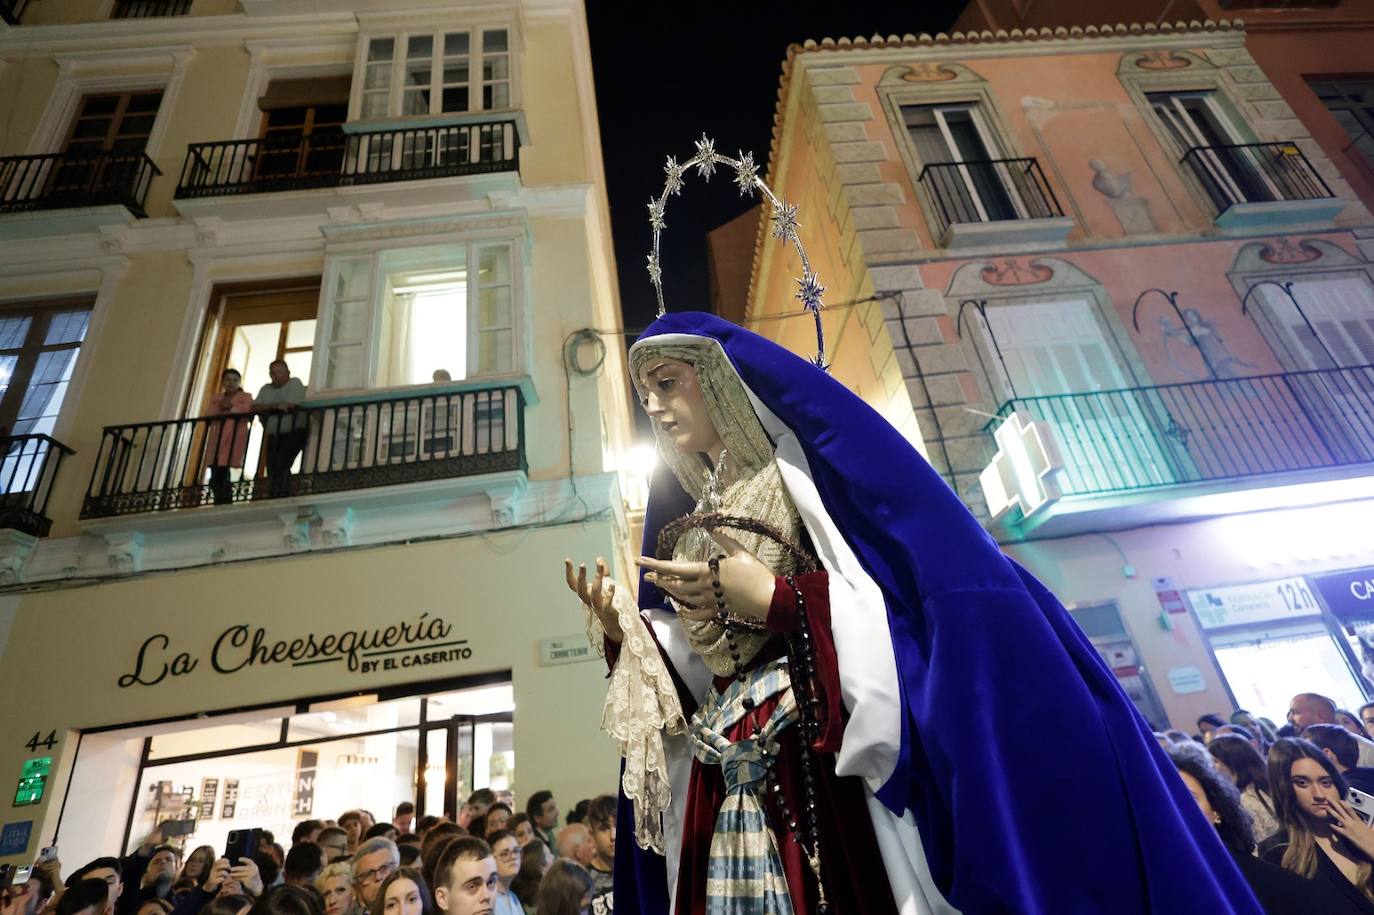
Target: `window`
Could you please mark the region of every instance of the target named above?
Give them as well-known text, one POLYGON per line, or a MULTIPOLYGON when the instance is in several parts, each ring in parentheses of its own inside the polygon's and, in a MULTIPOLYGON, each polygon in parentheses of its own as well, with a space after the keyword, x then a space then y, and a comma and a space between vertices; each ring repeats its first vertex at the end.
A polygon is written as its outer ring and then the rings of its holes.
POLYGON ((81 101, 70 129, 65 147, 68 153, 87 155, 113 150, 132 152, 143 152, 151 133, 162 98, 162 90, 84 96, 81 101))
POLYGON ((0 312, 0 434, 51 434, 55 426, 90 318, 90 306, 69 303, 42 308, 0 312))
POLYGON ((418 117, 475 111, 503 110, 511 106, 511 67, 508 29, 485 29, 375 37, 367 40, 363 57, 359 115, 363 119, 389 117, 418 117), (474 79, 472 59, 481 60, 480 84, 474 79))
POLYGON ((441 370, 453 380, 512 372, 516 367, 515 292, 512 244, 504 240, 391 250, 372 255, 340 257, 331 264, 327 293, 321 384, 325 390, 429 384, 441 370))
POLYGON ((981 114, 972 102, 944 105, 902 106, 903 119, 923 169, 920 178, 938 207, 950 214, 949 222, 982 222, 1026 217, 1005 162, 999 158, 995 141, 981 114))
POLYGON ((1374 169, 1374 80, 1352 81, 1309 81, 1311 89, 1345 130, 1350 141, 1347 151, 1370 167, 1374 169))
POLYGON ((1286 157, 1291 146, 1248 145, 1225 115, 1213 91, 1147 93, 1147 98, 1176 145, 1183 164, 1199 181, 1220 212, 1237 203, 1282 200, 1294 195, 1284 189, 1290 167, 1283 158, 1271 162, 1276 153, 1286 157))
POLYGON ((1221 636, 1211 636, 1210 641, 1218 665, 1238 707, 1272 717, 1283 717, 1292 696, 1304 692, 1317 692, 1331 698, 1344 708, 1358 707, 1366 701, 1363 689, 1327 626, 1320 619, 1309 623, 1246 629, 1221 636))
POLYGON ((1288 296, 1271 286, 1262 287, 1256 294, 1263 296, 1270 313, 1287 337, 1298 368, 1306 369, 1331 368, 1333 357, 1337 366, 1358 366, 1374 364, 1374 285, 1364 273, 1356 273, 1343 276, 1300 280, 1292 283, 1292 294, 1302 310, 1301 314, 1288 296))

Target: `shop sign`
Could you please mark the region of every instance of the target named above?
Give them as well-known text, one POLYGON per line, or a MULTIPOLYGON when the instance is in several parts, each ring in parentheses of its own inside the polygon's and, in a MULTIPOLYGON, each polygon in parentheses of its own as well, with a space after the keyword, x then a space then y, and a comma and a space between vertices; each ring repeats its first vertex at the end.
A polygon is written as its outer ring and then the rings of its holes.
POLYGON ((1181 695, 1199 693, 1204 692, 1207 687, 1202 673, 1197 667, 1185 666, 1167 670, 1167 678, 1173 693, 1181 695))
POLYGON ((292 803, 292 817, 297 818, 309 818, 313 811, 315 789, 316 769, 319 755, 317 751, 301 749, 298 753, 292 803))
POLYGON ((539 660, 540 666, 552 666, 593 660, 598 656, 594 653, 586 635, 581 633, 560 637, 540 640, 538 644, 539 660))
POLYGON ((118 677, 118 687, 153 686, 165 680, 195 674, 204 659, 215 673, 229 675, 250 668, 284 664, 299 667, 337 663, 351 672, 363 674, 469 660, 473 654, 466 639, 449 639, 454 627, 440 617, 430 617, 427 611, 414 620, 400 621, 384 628, 375 628, 318 635, 314 632, 290 639, 277 639, 265 628, 242 624, 231 626, 218 635, 205 652, 179 650, 168 635, 160 633, 148 636, 138 650, 129 671, 118 677))
POLYGON ((1374 617, 1374 566, 1340 572, 1314 576, 1310 579, 1334 614, 1344 617, 1374 617))
POLYGON ((34 821, 29 820, 4 824, 0 831, 0 856, 19 855, 24 854, 28 849, 34 821))
POLYGON ((1300 577, 1225 587, 1188 590, 1187 596, 1202 628, 1208 630, 1280 619, 1314 616, 1319 613, 1319 607, 1306 581, 1300 577))
POLYGON ((235 779, 225 779, 224 786, 224 799, 221 811, 221 820, 227 820, 234 819, 236 814, 239 791, 239 781, 235 779))

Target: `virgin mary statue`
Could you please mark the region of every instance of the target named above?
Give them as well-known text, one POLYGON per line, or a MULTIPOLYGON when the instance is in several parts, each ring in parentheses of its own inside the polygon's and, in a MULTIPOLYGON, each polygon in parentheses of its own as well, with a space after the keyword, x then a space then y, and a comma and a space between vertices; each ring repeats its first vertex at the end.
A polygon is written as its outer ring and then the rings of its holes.
POLYGON ((614 888, 617 915, 874 915, 892 913, 1259 913, 1258 903, 1142 719, 1055 596, 1004 554, 941 478, 893 427, 824 370, 753 333, 706 314, 670 313, 651 325, 629 351, 634 384, 653 425, 663 466, 651 486, 637 606, 600 563, 593 578, 566 571, 612 668, 602 722, 624 757, 614 888))

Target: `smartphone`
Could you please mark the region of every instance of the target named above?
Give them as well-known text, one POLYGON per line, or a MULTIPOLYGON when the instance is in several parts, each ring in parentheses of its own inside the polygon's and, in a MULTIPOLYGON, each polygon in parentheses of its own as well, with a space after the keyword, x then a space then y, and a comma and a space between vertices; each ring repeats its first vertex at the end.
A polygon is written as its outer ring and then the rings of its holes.
POLYGON ((1367 825, 1374 825, 1374 796, 1354 788, 1349 788, 1345 801, 1367 825))
POLYGON ((15 866, 12 881, 12 885, 19 886, 25 884, 30 878, 32 871, 32 866, 15 866))
POLYGON ((57 858, 58 849, 55 845, 41 848, 36 864, 44 863, 57 858))
POLYGON ((189 835, 195 831, 196 824, 196 820, 192 819, 181 819, 177 820, 170 820, 164 821, 161 825, 161 833, 164 838, 168 838, 189 835))
POLYGON ((256 854, 260 841, 261 828, 231 830, 228 835, 225 857, 229 860, 231 866, 238 866, 242 857, 252 858, 256 854))

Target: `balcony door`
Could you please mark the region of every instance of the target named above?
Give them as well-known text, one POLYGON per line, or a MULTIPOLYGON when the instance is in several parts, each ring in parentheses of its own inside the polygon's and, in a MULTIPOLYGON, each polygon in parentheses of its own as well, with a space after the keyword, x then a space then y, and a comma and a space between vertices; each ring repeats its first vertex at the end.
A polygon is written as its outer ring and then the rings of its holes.
POLYGON ((1264 147, 1243 147, 1244 140, 1222 111, 1212 91, 1150 93, 1146 97, 1183 155, 1187 165, 1202 184, 1219 212, 1236 203, 1273 201, 1284 197, 1267 175, 1266 163, 1260 158, 1269 154, 1264 147))
POLYGON ((343 125, 347 118, 351 78, 345 77, 272 81, 258 103, 263 113, 260 131, 260 151, 254 164, 254 179, 288 183, 293 179, 301 179, 304 185, 313 177, 338 175, 344 160, 345 137, 343 125))
POLYGON ((130 183, 137 172, 139 157, 145 150, 154 125, 163 94, 161 89, 143 91, 87 95, 81 99, 64 143, 64 160, 53 173, 50 193, 57 195, 76 195, 130 183))
MULTIPOLYGON (((221 390, 220 379, 225 369, 232 368, 241 373, 243 389, 253 396, 270 381, 269 368, 272 361, 285 360, 293 375, 307 384, 312 369, 314 337, 319 296, 318 286, 297 289, 224 295, 222 302, 222 313, 202 389, 206 392, 205 401, 192 409, 192 415, 206 415, 211 402, 221 390)), ((261 450, 262 427, 255 422, 251 429, 244 467, 250 470, 258 467, 261 450)))
POLYGON ((987 320, 1005 362, 1007 378, 1017 395, 1017 403, 1054 429, 1066 463, 1060 482, 1065 494, 1120 490, 1166 484, 1174 479, 1150 416, 1138 389, 1131 389, 1093 313, 1093 306, 1082 298, 996 306, 987 308, 987 320))
POLYGON ((16 438, 29 435, 51 435, 58 419, 90 318, 89 302, 67 301, 0 312, 0 436, 8 437, 0 463, 0 493, 8 494, 31 491, 42 484, 42 463, 49 449, 46 440, 16 438))
POLYGON ((947 105, 904 106, 902 110, 905 123, 923 169, 921 179, 931 194, 936 206, 945 213, 947 222, 983 222, 1027 217, 1027 211, 1012 189, 1016 186, 1006 171, 1008 165, 999 157, 997 144, 978 107, 973 102, 947 105))

